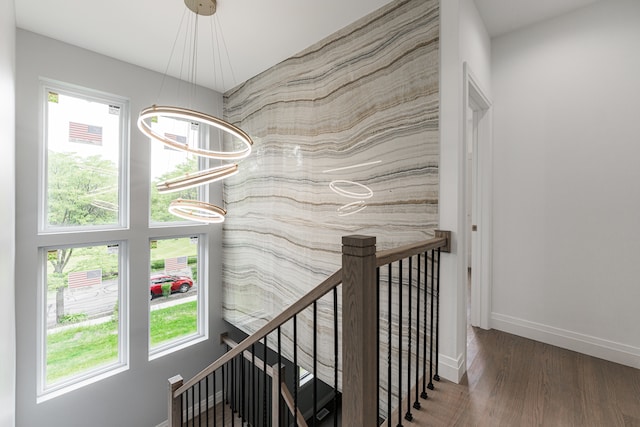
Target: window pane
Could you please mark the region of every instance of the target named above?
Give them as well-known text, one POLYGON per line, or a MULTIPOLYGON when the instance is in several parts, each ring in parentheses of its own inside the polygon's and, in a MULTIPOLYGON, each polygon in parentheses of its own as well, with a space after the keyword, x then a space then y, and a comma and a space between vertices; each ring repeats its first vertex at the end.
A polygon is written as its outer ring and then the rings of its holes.
POLYGON ((150 275, 150 347, 154 349, 191 336, 197 336, 199 330, 198 307, 199 301, 198 276, 198 236, 171 239, 155 240, 151 242, 150 257, 151 262, 150 275))
POLYGON ((87 373, 116 364, 120 359, 119 342, 120 338, 119 327, 121 320, 119 308, 120 293, 119 264, 119 244, 109 245, 48 249, 46 253, 46 315, 45 388, 87 373))
POLYGON ((101 226, 119 224, 120 196, 119 180, 121 140, 122 136, 121 123, 121 107, 114 102, 91 99, 63 93, 57 90, 48 89, 46 103, 46 202, 46 217, 45 228, 101 226))
MULTIPOLYGON (((156 187, 157 183, 162 183, 170 179, 179 177, 199 170, 198 157, 187 152, 174 149, 154 140, 150 140, 151 148, 151 223, 176 222, 185 221, 167 212, 170 202, 178 198, 193 200, 198 200, 198 187, 175 192, 160 194, 156 187)), ((171 118, 159 117, 151 122, 151 126, 154 131, 177 142, 193 147, 199 147, 199 124, 171 118)))

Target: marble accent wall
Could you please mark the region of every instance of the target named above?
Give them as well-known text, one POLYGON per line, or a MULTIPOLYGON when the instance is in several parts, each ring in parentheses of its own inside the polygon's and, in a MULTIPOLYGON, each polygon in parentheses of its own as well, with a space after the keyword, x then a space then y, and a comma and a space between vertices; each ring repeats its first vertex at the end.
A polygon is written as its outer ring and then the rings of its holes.
MULTIPOLYGON (((240 174, 224 181, 224 201, 228 214, 224 227, 223 247, 224 319, 250 334, 327 277, 341 266, 341 236, 352 234, 376 235, 379 250, 431 237, 438 222, 439 100, 439 0, 398 0, 354 23, 226 93, 225 98, 225 117, 248 132, 254 140, 254 152, 240 163, 240 174)), ((331 339, 327 337, 327 351, 333 353, 331 339)))

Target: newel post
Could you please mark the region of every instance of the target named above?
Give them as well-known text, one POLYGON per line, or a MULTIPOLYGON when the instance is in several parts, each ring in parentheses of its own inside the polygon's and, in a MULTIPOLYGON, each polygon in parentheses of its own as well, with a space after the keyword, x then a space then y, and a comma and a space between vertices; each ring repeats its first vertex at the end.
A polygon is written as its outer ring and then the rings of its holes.
POLYGON ((342 261, 342 323, 342 350, 343 394, 342 405, 343 415, 342 426, 378 426, 377 378, 378 360, 377 331, 378 316, 377 309, 376 274, 376 237, 355 236, 343 236, 342 261))
POLYGON ((182 423, 181 395, 180 397, 174 397, 175 390, 179 389, 183 384, 183 379, 180 375, 176 375, 168 380, 169 382, 169 402, 168 406, 169 410, 168 419, 168 427, 180 427, 182 423))

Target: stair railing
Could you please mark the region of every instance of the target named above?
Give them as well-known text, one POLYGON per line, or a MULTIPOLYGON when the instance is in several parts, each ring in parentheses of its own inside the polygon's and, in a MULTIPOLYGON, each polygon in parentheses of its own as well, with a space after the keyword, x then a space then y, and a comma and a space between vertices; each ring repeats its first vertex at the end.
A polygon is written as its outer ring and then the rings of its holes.
MULTIPOLYGON (((300 325, 298 318, 304 310, 313 309, 313 318, 311 322, 312 348, 305 348, 304 352, 312 357, 313 407, 310 425, 314 427, 322 414, 318 399, 318 311, 332 314, 332 322, 324 321, 322 328, 333 332, 332 379, 325 372, 323 377, 332 387, 333 426, 339 426, 337 411, 342 390, 341 415, 343 426, 366 426, 391 425, 392 419, 397 418, 397 425, 402 426, 402 412, 407 409, 403 419, 412 420, 410 403, 415 392, 413 409, 421 410, 420 399, 427 399, 427 389, 435 389, 432 380, 438 380, 440 253, 450 251, 450 232, 436 231, 436 238, 376 253, 376 237, 358 236, 343 236, 342 268, 237 345, 227 342, 229 351, 185 383, 179 375, 169 380, 169 427, 190 425, 221 426, 247 425, 256 427, 277 426, 306 426, 298 402, 298 340, 300 325), (293 363, 293 396, 286 384, 284 362, 293 363), (339 359, 339 319, 342 324, 342 355, 339 359), (337 311, 340 303, 337 287, 342 284, 342 312, 337 311), (288 350, 283 350, 283 335, 293 346, 288 350), (266 363, 270 356, 277 361, 270 368, 266 363), (341 388, 338 380, 341 372, 342 376, 341 388), (421 380, 422 392, 418 394, 421 380)), ((322 348, 325 353, 331 350, 330 345, 322 348)))

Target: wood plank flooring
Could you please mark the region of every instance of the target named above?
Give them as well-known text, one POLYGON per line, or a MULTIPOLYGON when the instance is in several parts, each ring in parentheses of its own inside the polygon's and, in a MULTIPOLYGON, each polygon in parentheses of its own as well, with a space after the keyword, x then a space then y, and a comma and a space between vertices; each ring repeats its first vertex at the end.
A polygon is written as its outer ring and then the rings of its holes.
POLYGON ((460 385, 445 381, 435 382, 436 390, 432 392, 420 411, 413 411, 414 422, 402 422, 406 426, 568 426, 640 426, 640 370, 631 368, 494 330, 490 331, 470 328, 469 359, 468 372, 460 385))

